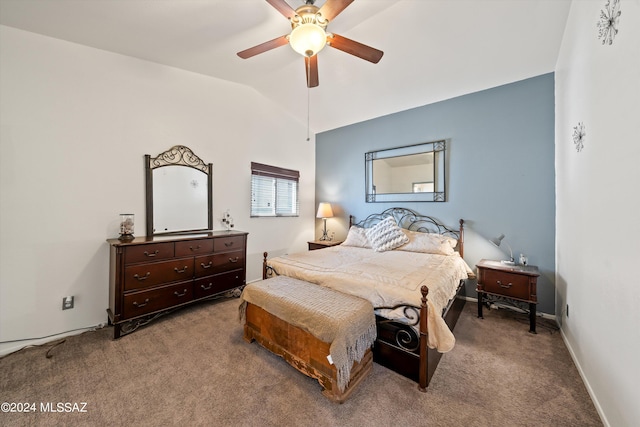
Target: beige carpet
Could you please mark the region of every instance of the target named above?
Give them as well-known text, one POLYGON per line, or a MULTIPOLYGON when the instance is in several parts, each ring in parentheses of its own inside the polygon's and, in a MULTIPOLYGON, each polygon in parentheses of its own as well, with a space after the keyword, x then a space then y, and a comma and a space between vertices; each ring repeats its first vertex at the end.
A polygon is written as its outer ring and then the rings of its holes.
POLYGON ((427 393, 418 392, 416 384, 376 364, 370 374, 345 404, 330 403, 320 392, 320 386, 256 344, 244 343, 237 313, 238 299, 206 303, 173 313, 117 341, 110 340, 112 329, 108 328, 72 337, 50 351, 51 358, 44 357, 50 346, 26 349, 0 359, 0 401, 5 402, 35 402, 38 412, 26 414, 0 413, 0 424, 7 426, 41 425, 122 426, 198 425, 209 426, 383 426, 394 425, 427 426, 602 426, 600 419, 558 332, 544 326, 550 322, 541 319, 538 335, 529 334, 526 317, 503 310, 485 310, 485 320, 475 318, 475 304, 468 302, 455 331, 457 342, 455 348, 443 357, 427 393), (40 413, 40 402, 87 403, 84 413, 40 413))

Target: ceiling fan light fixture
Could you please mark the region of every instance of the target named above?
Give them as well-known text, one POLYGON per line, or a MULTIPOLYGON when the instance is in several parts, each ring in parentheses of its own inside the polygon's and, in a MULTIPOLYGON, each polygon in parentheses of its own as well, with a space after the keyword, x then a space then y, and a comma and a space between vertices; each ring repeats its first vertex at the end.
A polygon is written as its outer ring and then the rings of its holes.
POLYGON ((297 25, 291 32, 289 36, 289 42, 293 50, 304 56, 309 57, 314 56, 323 49, 327 41, 327 35, 324 29, 319 25, 312 23, 302 23, 304 24, 297 25))

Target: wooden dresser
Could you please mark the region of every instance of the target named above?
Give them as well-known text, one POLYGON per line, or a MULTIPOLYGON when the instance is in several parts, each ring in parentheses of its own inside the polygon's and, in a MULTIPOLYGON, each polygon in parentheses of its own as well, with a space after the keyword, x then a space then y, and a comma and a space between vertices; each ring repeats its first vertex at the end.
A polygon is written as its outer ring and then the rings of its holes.
POLYGON ((144 325, 172 309, 190 304, 211 297, 221 296, 231 290, 243 287, 246 281, 246 243, 248 233, 237 231, 215 231, 194 235, 184 235, 141 237, 126 242, 115 239, 107 239, 110 246, 109 303, 108 313, 110 322, 114 327, 114 339, 131 332, 144 325))

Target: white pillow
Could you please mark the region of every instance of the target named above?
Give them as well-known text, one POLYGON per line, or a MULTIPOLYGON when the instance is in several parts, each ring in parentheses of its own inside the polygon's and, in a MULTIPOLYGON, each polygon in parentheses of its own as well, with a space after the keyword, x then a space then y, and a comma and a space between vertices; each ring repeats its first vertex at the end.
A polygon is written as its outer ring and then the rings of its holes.
POLYGON ((393 217, 388 217, 371 228, 367 229, 366 235, 373 249, 378 252, 382 252, 394 249, 408 243, 409 239, 407 236, 397 224, 393 217))
POLYGON ((407 236, 409 240, 408 243, 398 248, 398 250, 422 253, 445 255, 453 255, 455 252, 455 248, 457 245, 457 240, 453 238, 434 233, 425 233, 406 230, 402 230, 407 236))
POLYGON ((346 239, 342 244, 344 246, 349 246, 365 248, 371 249, 372 248, 368 238, 367 237, 365 228, 355 226, 351 226, 346 239))

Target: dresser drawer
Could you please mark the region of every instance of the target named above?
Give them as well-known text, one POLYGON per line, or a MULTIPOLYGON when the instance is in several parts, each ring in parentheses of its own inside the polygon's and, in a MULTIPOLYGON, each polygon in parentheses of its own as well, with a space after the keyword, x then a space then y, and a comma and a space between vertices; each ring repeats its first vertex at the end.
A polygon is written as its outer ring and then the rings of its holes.
POLYGON ((195 260, 195 277, 203 277, 228 271, 244 267, 244 251, 235 251, 218 254, 196 257, 195 260))
POLYGON ((183 259, 129 266, 125 267, 125 272, 124 287, 125 291, 145 288, 157 285, 163 283, 167 283, 192 279, 194 274, 194 258, 183 258, 183 259))
POLYGON ((143 262, 148 262, 170 258, 174 257, 174 243, 170 242, 171 243, 159 243, 144 245, 127 247, 125 250, 125 264, 129 264, 143 262))
POLYGON ((217 254, 213 255, 213 273, 216 274, 225 272, 241 268, 244 268, 245 260, 245 255, 244 251, 236 251, 234 252, 229 252, 221 254, 217 254))
POLYGON ((226 252, 231 251, 244 250, 244 237, 240 236, 231 237, 219 238, 215 239, 214 244, 214 252, 226 252))
POLYGON ((244 285, 244 270, 241 269, 236 270, 199 279, 196 280, 194 286, 194 296, 196 299, 205 297, 229 290, 244 285))
POLYGON ((123 309, 124 318, 130 318, 160 310, 191 301, 193 297, 192 281, 188 281, 182 283, 150 289, 146 291, 127 293, 124 297, 124 311, 123 309))
POLYGON ((214 243, 213 239, 201 239, 197 240, 181 241, 175 243, 175 257, 186 256, 191 256, 200 254, 211 253, 214 251, 214 243))
POLYGON ((482 283, 485 292, 492 293, 523 300, 530 300, 530 281, 528 276, 500 271, 492 270, 484 270, 482 279, 482 283))

